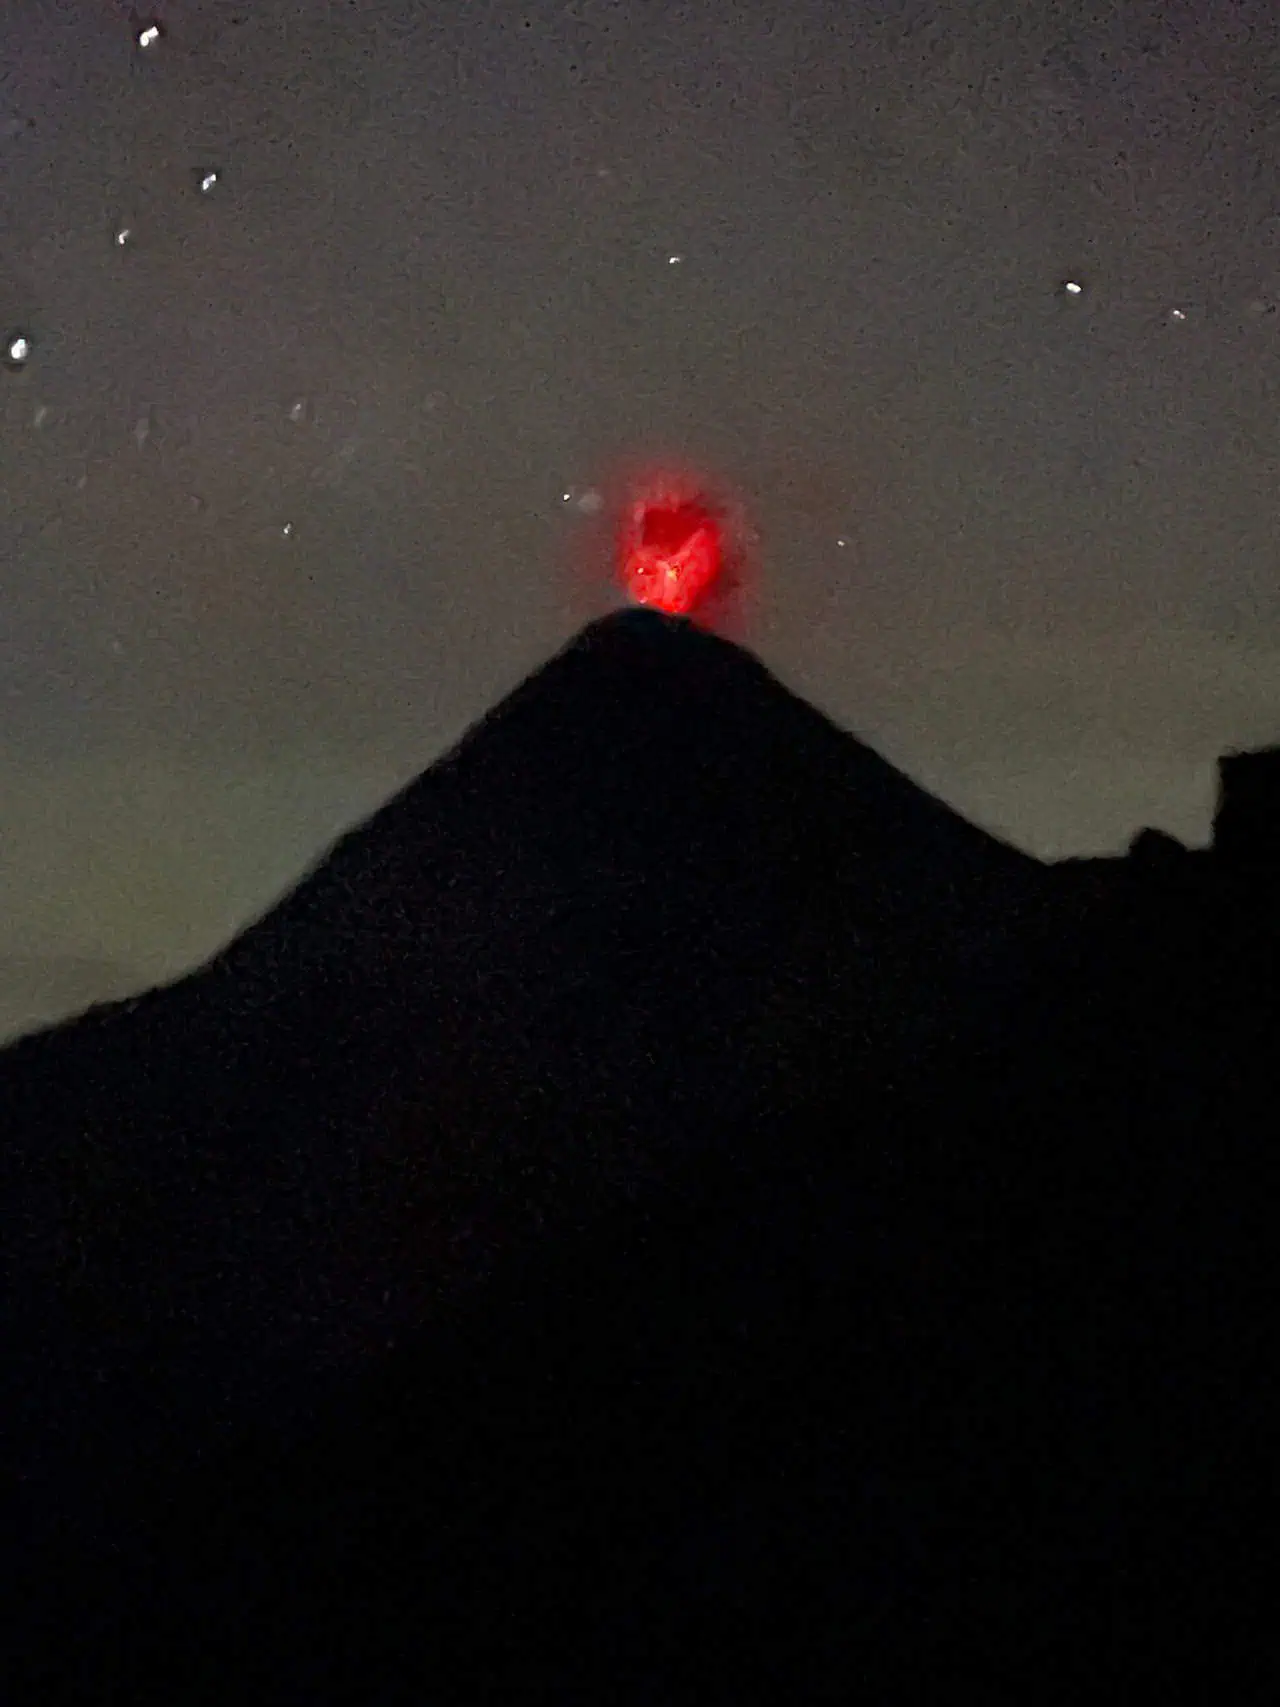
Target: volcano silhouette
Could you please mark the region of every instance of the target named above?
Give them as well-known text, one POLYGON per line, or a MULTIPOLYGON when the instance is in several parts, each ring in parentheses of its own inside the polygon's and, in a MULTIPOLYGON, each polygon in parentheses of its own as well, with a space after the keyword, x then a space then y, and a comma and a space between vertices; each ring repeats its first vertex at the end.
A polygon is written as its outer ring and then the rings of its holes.
POLYGON ((1068 1699, 1101 1676, 1161 1684, 1193 1655, 1254 1677, 1266 1623, 1242 1554, 1264 1528, 1266 1143, 1257 1119, 1276 1028, 1276 952, 1257 862, 1138 846, 1132 858, 1045 867, 971 825, 782 687, 752 655, 681 620, 634 610, 591 625, 208 965, 180 983, 19 1042, 3 1054, 7 1469, 21 1556, 28 1698, 279 1701, 845 1700, 865 1685, 1068 1699))

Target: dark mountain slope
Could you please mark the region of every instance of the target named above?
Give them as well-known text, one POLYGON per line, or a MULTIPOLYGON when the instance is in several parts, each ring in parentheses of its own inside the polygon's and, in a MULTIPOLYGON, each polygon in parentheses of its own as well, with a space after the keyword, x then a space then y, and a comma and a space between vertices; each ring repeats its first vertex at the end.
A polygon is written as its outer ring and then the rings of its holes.
POLYGON ((751 657, 684 624, 643 613, 598 623, 508 700, 453 753, 337 847, 311 877, 204 972, 174 988, 19 1044, 1 1058, 13 1156, 27 1157, 26 1190, 56 1194, 81 1261, 96 1310, 112 1286, 125 1289, 109 1310, 139 1357, 161 1310, 168 1359, 183 1341, 205 1374, 213 1331, 235 1347, 237 1381, 264 1359, 328 1360, 403 1330, 454 1280, 485 1269, 489 1246, 599 1205, 689 1145, 709 1144, 819 1062, 919 1074, 921 1052, 955 1029, 958 991, 999 995, 1018 970, 1017 903, 1038 898, 1042 869, 966 824, 781 688, 751 657), (52 1156, 79 1182, 54 1188, 52 1156), (106 1220, 117 1226, 114 1254, 103 1247, 106 1220))
POLYGON ((1259 1050, 1276 1036, 1274 940, 1258 929, 1257 890, 1192 855, 1044 869, 973 829, 784 691, 752 658, 678 623, 635 614, 591 627, 202 973, 176 987, 21 1044, 0 1057, 5 1136, 11 1466, 25 1523, 30 1700, 263 1701, 845 1700, 862 1690, 1079 1701, 1105 1680, 1165 1687, 1202 1659, 1239 1700, 1263 1699, 1266 1623, 1257 1594, 1269 1485, 1264 1287, 1270 1143, 1252 1115, 1270 1079, 1259 1050))

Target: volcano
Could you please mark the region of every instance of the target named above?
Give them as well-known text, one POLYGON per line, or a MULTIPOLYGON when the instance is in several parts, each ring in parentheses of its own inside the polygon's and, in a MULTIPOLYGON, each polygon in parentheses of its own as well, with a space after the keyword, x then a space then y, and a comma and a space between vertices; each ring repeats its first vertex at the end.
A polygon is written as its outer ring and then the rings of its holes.
POLYGON ((1183 851, 1047 868, 970 824, 788 691, 750 654, 677 617, 637 608, 590 626, 207 965, 175 986, 99 1010, 0 1052, 6 1257, 6 1468, 20 1553, 23 1699, 473 1701, 846 1699, 861 1686, 1067 1696, 1101 1676, 1161 1684, 1189 1657, 1242 1668, 1267 1627, 1248 1553, 1266 1508, 1265 1131, 1256 1118, 1276 1029, 1276 947, 1254 863, 1183 851))

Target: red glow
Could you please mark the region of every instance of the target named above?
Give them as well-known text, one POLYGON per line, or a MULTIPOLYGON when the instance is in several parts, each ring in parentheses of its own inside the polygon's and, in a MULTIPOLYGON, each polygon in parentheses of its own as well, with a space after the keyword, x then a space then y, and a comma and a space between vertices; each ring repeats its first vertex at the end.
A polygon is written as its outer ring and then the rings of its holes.
POLYGON ((621 573, 624 585, 635 602, 674 615, 690 615, 712 592, 723 568, 723 539, 720 519, 702 499, 661 490, 632 502, 623 518, 620 542, 621 573))

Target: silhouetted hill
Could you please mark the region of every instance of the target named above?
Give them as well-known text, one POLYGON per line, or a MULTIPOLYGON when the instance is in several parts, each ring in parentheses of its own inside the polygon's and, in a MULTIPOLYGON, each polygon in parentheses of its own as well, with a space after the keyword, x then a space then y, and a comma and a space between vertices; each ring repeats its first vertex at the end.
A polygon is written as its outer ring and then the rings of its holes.
POLYGON ((3 1052, 8 1461, 27 1575, 28 1697, 134 1701, 845 1700, 863 1689, 1078 1701, 1106 1681, 1163 1686, 1200 1661, 1235 1701, 1271 1697, 1258 1557, 1274 1517, 1269 1270, 1277 947, 1264 862, 1140 844, 1130 859, 1045 868, 966 823, 784 689, 750 655, 678 621, 631 612, 591 626, 198 975, 3 1052))
POLYGON ((62 955, 37 956, 0 953, 0 1046, 28 1032, 44 1028, 87 1011, 90 1006, 116 1000, 147 986, 147 976, 140 970, 91 957, 62 955))
MULTIPOLYGON (((5 1057, 9 1104, 42 1160, 53 1130, 111 1132, 136 1180, 121 1203, 146 1198, 169 1231, 154 1245, 152 1309, 236 1314, 237 1380, 252 1358, 337 1356, 417 1319, 456 1262, 453 1248, 505 1167, 530 1227, 545 1213, 548 1129, 560 1150, 589 1114, 590 1141, 555 1161, 554 1203, 572 1215, 732 1121, 834 1046, 889 1067, 891 1039, 910 1065, 954 1023, 953 985, 1000 987, 1014 902, 1035 896, 1039 867, 962 821, 778 685, 752 657, 687 625, 639 612, 594 625, 487 718, 460 747, 334 848, 299 888, 193 980, 23 1043, 5 1057), (440 1168, 446 1150, 455 1203, 444 1219, 438 1177, 419 1191, 398 1170, 440 1168), (296 1294, 311 1285, 355 1287, 344 1313, 296 1294), (261 1225, 265 1248, 250 1253, 207 1242, 261 1225), (421 1218, 406 1226, 377 1183, 381 1167, 389 1191, 418 1204, 421 1218), (393 1272, 392 1235, 403 1233, 412 1274, 393 1272), (170 1242, 182 1237, 202 1253, 183 1262, 170 1242), (351 1276, 352 1261, 349 1237, 371 1240, 351 1276), (217 1269, 230 1276, 222 1293, 206 1284, 217 1269), (451 1154, 456 1133, 467 1133, 465 1157, 451 1154), (183 1208, 160 1213, 166 1190, 183 1208)), ((132 1333, 141 1296, 120 1310, 132 1333)))

